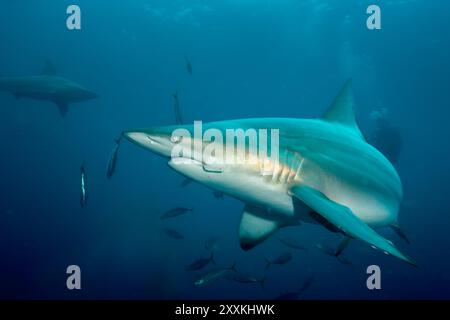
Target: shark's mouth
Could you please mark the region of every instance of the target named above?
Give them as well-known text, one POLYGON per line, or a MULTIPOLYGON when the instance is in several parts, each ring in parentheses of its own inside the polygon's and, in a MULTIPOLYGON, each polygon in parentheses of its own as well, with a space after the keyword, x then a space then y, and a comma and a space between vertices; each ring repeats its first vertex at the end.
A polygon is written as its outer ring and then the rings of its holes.
POLYGON ((190 167, 198 169, 199 168, 205 172, 210 173, 220 173, 224 172, 223 165, 213 164, 209 164, 199 160, 192 157, 184 157, 180 156, 182 157, 172 157, 170 161, 169 162, 169 166, 170 166, 177 170, 177 168, 185 167, 186 168, 190 166, 190 167))
POLYGON ((174 144, 170 139, 170 135, 169 137, 162 135, 149 134, 143 131, 128 131, 123 134, 128 140, 137 145, 153 152, 161 156, 166 157, 170 157, 171 155, 174 144))

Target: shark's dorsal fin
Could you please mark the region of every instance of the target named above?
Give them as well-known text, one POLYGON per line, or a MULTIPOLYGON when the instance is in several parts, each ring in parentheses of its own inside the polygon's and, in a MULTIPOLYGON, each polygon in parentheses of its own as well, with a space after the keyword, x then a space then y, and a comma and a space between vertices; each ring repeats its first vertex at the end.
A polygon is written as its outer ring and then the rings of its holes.
POLYGON ((352 80, 350 79, 345 82, 345 83, 341 90, 335 98, 333 102, 323 116, 322 119, 328 122, 335 123, 342 125, 352 130, 359 136, 364 139, 365 139, 359 128, 355 117, 354 110, 354 102, 352 88, 352 80))
POLYGON ((53 64, 50 60, 46 60, 45 63, 44 67, 41 73, 43 75, 56 75, 56 69, 53 64))

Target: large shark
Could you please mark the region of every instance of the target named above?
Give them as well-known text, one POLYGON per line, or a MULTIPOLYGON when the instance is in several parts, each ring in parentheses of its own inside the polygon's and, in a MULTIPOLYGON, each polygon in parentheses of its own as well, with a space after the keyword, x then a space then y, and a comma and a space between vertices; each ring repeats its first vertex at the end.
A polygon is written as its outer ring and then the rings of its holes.
MULTIPOLYGON (((198 160, 196 152, 181 152, 182 156, 189 153, 192 161, 177 161, 171 156, 173 148, 180 145, 180 138, 173 134, 175 129, 182 128, 190 132, 194 130, 192 125, 159 127, 125 131, 124 135, 132 142, 161 156, 169 158, 168 165, 175 170, 193 180, 245 202, 239 230, 239 238, 242 249, 248 250, 265 240, 280 228, 302 222, 321 224, 331 231, 344 234, 344 244, 350 239, 359 239, 375 248, 415 265, 411 259, 396 248, 393 243, 377 233, 375 229, 387 226, 397 227, 399 206, 402 199, 402 184, 397 172, 385 156, 367 142, 357 125, 353 109, 353 96, 349 79, 324 115, 317 119, 265 118, 232 120, 203 124, 203 129, 214 128, 224 133, 228 129, 279 129, 279 161, 271 166, 266 164, 267 156, 261 159, 259 153, 246 152, 248 157, 256 157, 257 163, 231 163, 212 168, 209 164, 198 160), (261 166, 271 169, 261 171, 261 166)), ((193 139, 186 146, 197 142, 193 139)), ((210 143, 202 140, 200 144, 210 143)))
POLYGON ((0 91, 8 91, 18 99, 25 97, 40 100, 45 100, 50 101, 56 104, 62 117, 65 116, 68 110, 68 105, 72 103, 87 101, 99 97, 96 93, 88 90, 75 82, 56 75, 54 66, 49 62, 46 62, 44 69, 40 75, 16 77, 0 77, 0 91))

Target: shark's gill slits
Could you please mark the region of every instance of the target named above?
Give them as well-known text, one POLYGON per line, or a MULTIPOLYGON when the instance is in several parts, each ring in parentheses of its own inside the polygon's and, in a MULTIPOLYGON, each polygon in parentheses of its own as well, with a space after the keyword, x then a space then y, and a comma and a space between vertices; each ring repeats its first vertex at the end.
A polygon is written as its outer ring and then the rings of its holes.
POLYGON ((266 180, 274 184, 290 184, 300 179, 301 172, 304 160, 297 152, 287 151, 279 161, 274 161, 269 158, 262 159, 258 161, 260 176, 267 177, 266 180))

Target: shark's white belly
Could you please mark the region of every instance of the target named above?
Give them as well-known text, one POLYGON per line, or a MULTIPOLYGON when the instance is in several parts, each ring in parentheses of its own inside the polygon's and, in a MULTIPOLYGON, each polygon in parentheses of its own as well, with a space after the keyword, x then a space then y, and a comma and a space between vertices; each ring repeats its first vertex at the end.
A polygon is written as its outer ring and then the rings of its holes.
POLYGON ((292 198, 289 194, 288 185, 287 183, 279 182, 274 183, 271 176, 260 176, 252 174, 245 174, 243 175, 238 175, 239 179, 234 178, 234 187, 230 190, 224 190, 224 192, 230 194, 246 203, 249 203, 269 210, 291 219, 295 216, 292 198))
POLYGON ((351 209, 355 215, 372 227, 380 227, 392 224, 396 219, 398 208, 398 203, 384 194, 380 194, 369 188, 363 188, 359 185, 353 185, 349 182, 328 174, 319 168, 314 168, 314 173, 310 176, 308 172, 300 173, 295 180, 289 181, 288 176, 293 169, 273 175, 264 176, 244 167, 234 166, 225 167, 222 172, 208 172, 206 175, 203 167, 190 165, 182 170, 182 173, 214 189, 234 197, 246 203, 270 210, 281 219, 291 220, 295 218, 307 222, 312 222, 309 208, 294 207, 293 200, 288 191, 293 184, 305 184, 323 193, 330 199, 351 209))

